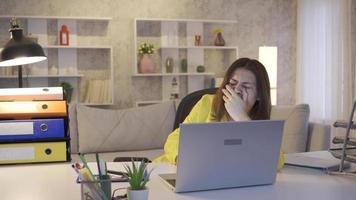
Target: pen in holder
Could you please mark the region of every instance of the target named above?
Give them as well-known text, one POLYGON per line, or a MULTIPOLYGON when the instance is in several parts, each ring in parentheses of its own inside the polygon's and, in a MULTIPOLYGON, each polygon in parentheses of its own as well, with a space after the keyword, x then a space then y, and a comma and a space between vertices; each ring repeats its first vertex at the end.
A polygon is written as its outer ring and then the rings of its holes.
POLYGON ((81 185, 81 200, 93 200, 91 199, 98 200, 110 200, 111 198, 111 190, 112 192, 111 185, 112 181, 109 175, 102 175, 101 179, 90 181, 82 180, 78 177, 76 182, 81 185))
POLYGON ((111 199, 111 193, 112 189, 111 184, 112 184, 111 180, 110 175, 102 175, 101 180, 104 181, 100 184, 103 191, 108 198, 109 199, 111 199))

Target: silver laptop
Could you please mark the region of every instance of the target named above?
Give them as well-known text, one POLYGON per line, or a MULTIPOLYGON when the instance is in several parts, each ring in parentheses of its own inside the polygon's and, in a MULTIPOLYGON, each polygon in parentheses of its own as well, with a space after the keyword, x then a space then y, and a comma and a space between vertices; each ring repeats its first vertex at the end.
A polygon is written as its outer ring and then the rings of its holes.
MULTIPOLYGON (((324 157, 322 158, 311 155, 310 155, 308 151, 307 153, 298 153, 286 154, 285 159, 285 164, 288 165, 303 167, 319 169, 327 171, 335 171, 339 170, 340 162, 340 160, 335 158, 330 155, 328 156, 330 157, 324 157)), ((344 165, 344 169, 350 168, 351 164, 350 163, 345 161, 344 165)), ((326 154, 331 154, 328 152, 326 152, 326 154)))
POLYGON ((236 187, 273 184, 276 178, 284 121, 264 120, 259 121, 230 122, 187 124, 181 124, 179 148, 176 174, 158 174, 170 188, 176 192, 186 192, 236 187))

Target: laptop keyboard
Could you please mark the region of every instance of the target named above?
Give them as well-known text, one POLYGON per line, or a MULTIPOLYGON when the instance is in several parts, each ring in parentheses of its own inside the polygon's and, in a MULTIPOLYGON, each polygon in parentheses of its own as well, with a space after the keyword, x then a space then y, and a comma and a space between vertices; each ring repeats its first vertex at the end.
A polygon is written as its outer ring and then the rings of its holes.
POLYGON ((174 187, 175 187, 176 183, 176 180, 174 179, 166 179, 167 182, 174 187))

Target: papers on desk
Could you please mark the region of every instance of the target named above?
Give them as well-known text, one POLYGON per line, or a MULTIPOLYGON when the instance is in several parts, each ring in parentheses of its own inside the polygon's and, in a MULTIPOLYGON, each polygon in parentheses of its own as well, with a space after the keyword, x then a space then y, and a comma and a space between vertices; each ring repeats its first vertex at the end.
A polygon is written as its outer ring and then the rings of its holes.
MULTIPOLYGON (((319 169, 327 171, 335 171, 339 169, 340 161, 339 159, 331 158, 320 158, 309 156, 304 153, 297 153, 293 154, 286 154, 285 157, 285 164, 288 165, 304 167, 319 169)), ((345 163, 345 168, 349 168, 350 167, 350 163, 346 162, 345 163)))

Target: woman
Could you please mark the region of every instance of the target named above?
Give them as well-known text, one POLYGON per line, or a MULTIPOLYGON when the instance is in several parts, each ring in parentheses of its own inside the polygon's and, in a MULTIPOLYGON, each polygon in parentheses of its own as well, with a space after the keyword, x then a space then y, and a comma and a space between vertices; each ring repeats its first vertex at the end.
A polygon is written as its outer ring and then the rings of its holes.
MULTIPOLYGON (((199 100, 183 123, 191 123, 214 122, 230 121, 263 120, 270 119, 271 108, 270 91, 270 85, 267 72, 264 66, 257 60, 246 58, 240 58, 233 63, 226 72, 223 82, 215 95, 205 95, 199 100)), ((156 162, 167 162, 172 164, 176 164, 176 159, 178 154, 179 128, 177 128, 169 135, 164 147, 164 154, 153 161, 156 162)), ((280 170, 283 166, 283 155, 281 152, 278 167, 280 170)))

